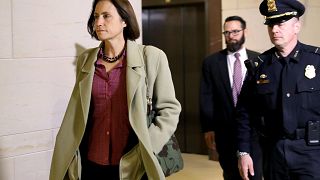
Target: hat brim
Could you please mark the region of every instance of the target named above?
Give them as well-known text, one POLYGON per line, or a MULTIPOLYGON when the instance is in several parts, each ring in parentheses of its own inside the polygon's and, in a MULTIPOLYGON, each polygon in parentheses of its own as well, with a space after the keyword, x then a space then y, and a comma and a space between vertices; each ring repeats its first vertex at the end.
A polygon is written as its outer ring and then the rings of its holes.
POLYGON ((285 15, 287 16, 277 17, 279 18, 274 18, 266 19, 264 23, 266 25, 270 25, 279 24, 287 21, 294 17, 297 17, 293 15, 285 15))

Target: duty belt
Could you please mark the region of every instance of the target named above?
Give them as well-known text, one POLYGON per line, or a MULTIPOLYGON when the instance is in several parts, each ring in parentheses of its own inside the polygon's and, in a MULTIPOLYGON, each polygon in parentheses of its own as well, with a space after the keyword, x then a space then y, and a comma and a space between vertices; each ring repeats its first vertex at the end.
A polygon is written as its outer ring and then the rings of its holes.
POLYGON ((306 133, 305 128, 300 128, 302 129, 297 129, 293 132, 295 133, 290 134, 286 134, 282 137, 285 139, 289 139, 294 140, 304 139, 306 135, 304 134, 306 133))

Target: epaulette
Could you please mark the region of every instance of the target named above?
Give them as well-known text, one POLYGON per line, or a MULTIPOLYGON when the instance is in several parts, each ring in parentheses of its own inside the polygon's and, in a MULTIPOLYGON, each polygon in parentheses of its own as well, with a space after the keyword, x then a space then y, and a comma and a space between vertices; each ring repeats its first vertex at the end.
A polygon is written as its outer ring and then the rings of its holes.
POLYGON ((315 46, 307 45, 303 45, 305 46, 305 50, 308 52, 320 55, 320 48, 315 46))
POLYGON ((320 55, 320 51, 319 47, 315 47, 314 51, 313 52, 320 55))

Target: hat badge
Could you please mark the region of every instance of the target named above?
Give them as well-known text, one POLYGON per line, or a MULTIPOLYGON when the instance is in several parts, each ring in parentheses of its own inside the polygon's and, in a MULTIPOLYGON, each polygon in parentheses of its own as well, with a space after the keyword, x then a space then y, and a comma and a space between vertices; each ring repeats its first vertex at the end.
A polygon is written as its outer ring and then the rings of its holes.
POLYGON ((305 76, 309 79, 311 79, 315 77, 316 76, 315 67, 312 65, 307 65, 305 69, 305 76))
POLYGON ((277 11, 277 7, 275 1, 276 0, 267 0, 268 12, 272 12, 277 11))

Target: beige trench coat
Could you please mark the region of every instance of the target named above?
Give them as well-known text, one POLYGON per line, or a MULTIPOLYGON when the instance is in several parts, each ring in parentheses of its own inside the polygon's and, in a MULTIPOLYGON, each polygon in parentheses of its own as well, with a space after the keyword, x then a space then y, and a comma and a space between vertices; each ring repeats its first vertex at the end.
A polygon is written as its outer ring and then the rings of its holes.
MULTIPOLYGON (((154 47, 149 46, 147 55, 150 62, 147 62, 145 67, 143 45, 139 45, 132 41, 127 41, 127 58, 126 77, 128 110, 130 123, 139 140, 139 144, 128 153, 121 158, 120 165, 120 179, 127 180, 138 180, 146 172, 150 180, 161 180, 165 179, 163 172, 154 154, 159 152, 174 132, 177 126, 181 109, 180 104, 176 98, 170 70, 168 64, 167 58, 164 52, 154 47), (146 84, 146 74, 145 69, 148 71, 148 82, 151 87, 150 91, 153 92, 153 98, 157 100, 156 105, 158 112, 156 119, 156 123, 147 128, 147 123, 146 84)), ((94 62, 96 61, 99 47, 86 50, 79 56, 76 69, 76 82, 60 129, 56 138, 56 142, 51 164, 50 176, 49 180, 58 180, 71 179, 69 180, 81 179, 81 159, 79 151, 79 146, 83 137, 88 117, 94 71, 94 62)))

